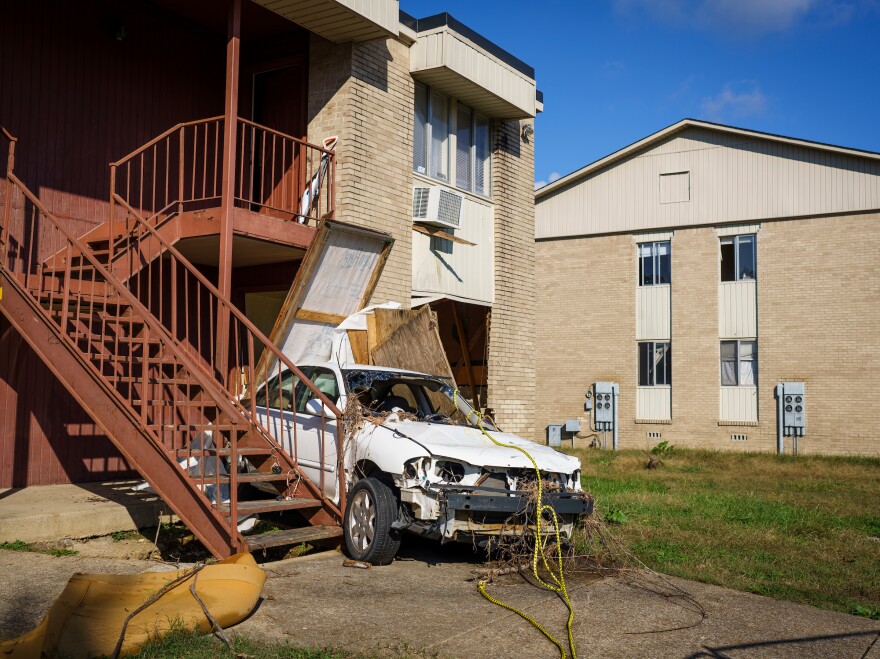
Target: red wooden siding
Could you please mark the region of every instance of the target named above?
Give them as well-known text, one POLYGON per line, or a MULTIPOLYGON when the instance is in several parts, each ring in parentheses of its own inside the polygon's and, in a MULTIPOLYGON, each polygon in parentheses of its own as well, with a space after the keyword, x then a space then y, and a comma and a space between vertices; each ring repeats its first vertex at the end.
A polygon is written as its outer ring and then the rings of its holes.
POLYGON ((52 0, 47 2, 3 2, 0 6, 0 123, 20 139, 16 173, 58 217, 75 219, 78 233, 105 219, 109 185, 108 165, 178 122, 223 114, 225 38, 176 17, 168 11, 143 2, 79 1, 52 0), (115 39, 118 30, 125 30, 122 40, 115 39))
POLYGON ((0 315, 0 487, 18 487, 47 484, 125 478, 136 476, 107 438, 102 435, 97 427, 2 315, 0 315))

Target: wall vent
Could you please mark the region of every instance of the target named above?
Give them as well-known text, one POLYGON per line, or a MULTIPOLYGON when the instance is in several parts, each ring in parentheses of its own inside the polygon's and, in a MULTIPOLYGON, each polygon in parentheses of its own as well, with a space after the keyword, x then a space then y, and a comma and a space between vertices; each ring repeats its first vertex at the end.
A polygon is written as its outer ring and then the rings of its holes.
POLYGON ((463 196, 440 186, 418 186, 413 189, 413 219, 417 222, 455 229, 460 229, 463 200, 463 196))
POLYGON ((647 439, 650 440, 661 440, 662 436, 662 433, 658 431, 651 431, 647 432, 647 439))
POLYGON ((748 437, 747 434, 731 434, 731 440, 734 441, 742 442, 747 441, 748 437))

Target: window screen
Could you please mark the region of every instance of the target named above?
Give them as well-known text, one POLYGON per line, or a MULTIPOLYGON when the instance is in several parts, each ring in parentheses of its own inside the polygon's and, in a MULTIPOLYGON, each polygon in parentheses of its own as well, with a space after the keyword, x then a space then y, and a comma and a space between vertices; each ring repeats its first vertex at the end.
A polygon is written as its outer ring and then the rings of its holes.
POLYGON ((414 124, 413 143, 413 166, 415 171, 423 174, 427 174, 427 142, 428 120, 428 87, 416 83, 415 90, 414 124))
POLYGON ((490 134, 490 126, 487 119, 477 116, 475 120, 474 140, 475 150, 475 176, 474 191, 478 194, 486 196, 490 194, 490 178, 491 157, 490 134))
POLYGON ((472 175, 472 156, 473 116, 471 110, 459 104, 457 109, 456 146, 456 186, 471 191, 472 175))
POLYGON ((448 150, 449 137, 448 118, 448 98, 436 92, 431 92, 431 111, 430 176, 443 180, 448 180, 449 155, 448 150))

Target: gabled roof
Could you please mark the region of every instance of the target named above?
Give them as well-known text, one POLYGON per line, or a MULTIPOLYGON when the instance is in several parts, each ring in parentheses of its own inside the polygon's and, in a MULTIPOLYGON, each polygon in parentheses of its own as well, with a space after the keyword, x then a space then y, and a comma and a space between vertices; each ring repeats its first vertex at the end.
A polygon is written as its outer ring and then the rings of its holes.
POLYGON ((535 191, 536 204, 543 197, 592 174, 630 155, 656 143, 678 132, 690 127, 709 129, 721 132, 823 150, 848 155, 880 160, 880 153, 844 147, 752 130, 688 118, 675 123, 571 173, 535 191))

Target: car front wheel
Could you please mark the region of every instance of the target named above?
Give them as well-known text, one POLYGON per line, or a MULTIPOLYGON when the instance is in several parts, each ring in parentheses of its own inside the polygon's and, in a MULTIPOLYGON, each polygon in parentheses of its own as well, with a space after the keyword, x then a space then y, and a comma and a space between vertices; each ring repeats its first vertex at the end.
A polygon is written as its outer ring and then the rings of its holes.
POLYGON ((401 542, 399 532, 390 528, 397 515, 397 501, 391 489, 376 478, 368 477, 357 482, 350 491, 345 515, 344 534, 347 551, 352 558, 375 565, 386 565, 391 563, 399 548, 401 542))

